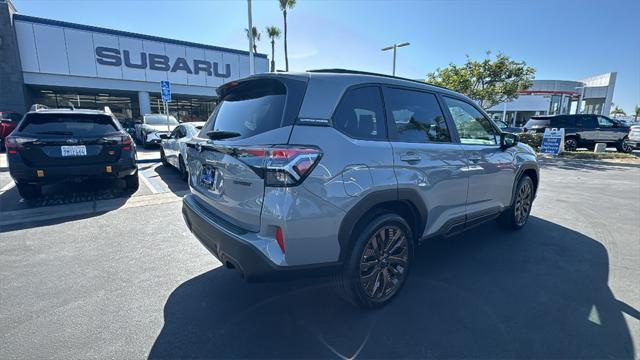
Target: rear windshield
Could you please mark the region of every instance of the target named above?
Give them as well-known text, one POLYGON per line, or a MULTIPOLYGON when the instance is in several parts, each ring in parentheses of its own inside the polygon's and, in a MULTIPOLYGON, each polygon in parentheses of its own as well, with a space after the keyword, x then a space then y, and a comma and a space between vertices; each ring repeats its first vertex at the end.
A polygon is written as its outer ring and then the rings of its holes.
POLYGON ((240 135, 231 139, 235 140, 249 137, 284 126, 283 121, 284 111, 287 94, 285 86, 279 81, 272 79, 260 79, 243 82, 227 91, 214 112, 203 128, 199 136, 204 138, 209 131, 221 131, 238 133, 240 135))
POLYGON ((108 133, 112 133, 119 130, 113 119, 109 116, 105 115, 79 114, 39 114, 28 114, 23 122, 21 123, 19 131, 29 134, 37 135, 41 134, 56 135, 90 136, 95 135, 103 135, 108 133))
POLYGON ((168 115, 170 116, 162 115, 145 115, 144 118, 144 123, 150 125, 176 125, 179 123, 178 122, 174 116, 168 115))

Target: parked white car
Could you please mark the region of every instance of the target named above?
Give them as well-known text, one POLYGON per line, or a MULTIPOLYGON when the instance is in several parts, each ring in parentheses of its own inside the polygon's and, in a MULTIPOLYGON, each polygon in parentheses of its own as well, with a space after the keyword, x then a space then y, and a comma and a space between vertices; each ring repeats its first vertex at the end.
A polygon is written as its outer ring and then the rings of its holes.
POLYGON ((187 161, 186 142, 187 142, 200 131, 205 122, 189 122, 180 124, 169 134, 162 134, 161 148, 160 153, 163 165, 168 166, 172 166, 178 169, 183 179, 187 180, 187 169, 186 165, 187 161))
POLYGON ((138 141, 142 146, 147 147, 152 144, 160 144, 161 140, 160 134, 169 134, 177 127, 179 123, 174 116, 170 115, 169 116, 162 114, 145 114, 142 118, 136 121, 135 128, 135 134, 138 141))

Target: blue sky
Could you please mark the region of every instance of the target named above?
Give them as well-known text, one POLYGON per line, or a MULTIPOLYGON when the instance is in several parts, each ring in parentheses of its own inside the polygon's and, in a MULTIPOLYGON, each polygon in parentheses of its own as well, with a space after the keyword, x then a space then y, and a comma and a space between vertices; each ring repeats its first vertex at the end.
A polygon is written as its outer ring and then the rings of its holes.
MULTIPOLYGON (((391 72, 392 53, 379 51, 385 45, 407 41, 412 44, 398 51, 397 75, 412 78, 424 78, 425 74, 451 62, 462 63, 467 54, 473 58, 483 57, 486 50, 500 51, 537 69, 536 78, 572 80, 611 71, 618 71, 614 101, 628 113, 640 102, 640 1, 541 0, 522 1, 506 0, 394 1, 390 0, 344 1, 298 0, 298 4, 289 14, 289 61, 291 70, 338 67, 385 73, 391 72)), ((243 28, 247 27, 246 0, 227 1, 75 0, 13 0, 19 12, 24 14, 246 50, 248 46, 243 28)), ((269 25, 282 27, 282 16, 276 0, 253 0, 253 23, 262 31, 269 25)), ((281 38, 276 45, 276 68, 284 68, 281 38)), ((258 52, 271 53, 266 33, 258 44, 258 52)))

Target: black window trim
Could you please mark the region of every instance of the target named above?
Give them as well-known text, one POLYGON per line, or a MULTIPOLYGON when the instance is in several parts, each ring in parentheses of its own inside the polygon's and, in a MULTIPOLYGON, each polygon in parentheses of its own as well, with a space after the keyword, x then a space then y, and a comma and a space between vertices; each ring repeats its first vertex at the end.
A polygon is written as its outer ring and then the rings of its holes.
POLYGON ((449 94, 446 95, 440 94, 440 97, 442 97, 442 104, 446 105, 444 108, 446 109, 445 113, 445 117, 448 117, 448 121, 450 121, 453 125, 453 131, 457 140, 457 144, 466 146, 487 147, 491 147, 500 148, 500 143, 494 144, 463 144, 460 138, 457 127, 450 111, 445 98, 448 98, 466 103, 476 109, 491 125, 499 136, 502 132, 486 113, 484 110, 483 110, 472 101, 470 101, 462 97, 457 96, 453 96, 449 94))
POLYGON ((457 132, 455 134, 451 129, 451 123, 447 117, 442 105, 443 105, 440 98, 440 94, 436 91, 432 91, 411 87, 396 85, 390 85, 386 84, 381 86, 381 91, 385 113, 387 129, 386 130, 389 141, 406 143, 409 144, 455 144, 458 139, 457 132), (384 96, 384 88, 418 92, 434 95, 437 103, 442 114, 448 129, 450 138, 450 141, 446 142, 439 142, 426 140, 421 142, 405 141, 398 138, 398 134, 396 130, 395 121, 392 125, 390 115, 387 109, 387 101, 384 96))
POLYGON ((351 139, 366 141, 389 141, 389 135, 387 123, 386 109, 385 104, 384 98, 380 83, 362 83, 360 84, 352 85, 346 88, 341 95, 340 101, 337 104, 333 110, 330 119, 330 126, 345 136, 351 139), (365 88, 368 87, 373 87, 377 88, 380 97, 382 110, 383 110, 382 117, 383 124, 382 128, 384 132, 383 137, 374 139, 372 138, 368 138, 356 137, 343 131, 335 125, 335 121, 334 120, 336 113, 345 100, 346 95, 351 91, 361 88, 365 88))

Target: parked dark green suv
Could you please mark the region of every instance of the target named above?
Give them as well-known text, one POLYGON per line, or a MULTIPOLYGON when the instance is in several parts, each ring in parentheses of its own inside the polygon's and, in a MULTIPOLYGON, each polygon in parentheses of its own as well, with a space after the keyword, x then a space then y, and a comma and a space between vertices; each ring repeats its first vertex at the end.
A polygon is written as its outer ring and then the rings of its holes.
POLYGON ((525 131, 531 131, 540 133, 544 132, 545 128, 565 128, 565 150, 572 151, 578 148, 582 147, 593 149, 596 143, 605 143, 609 146, 615 146, 618 151, 628 153, 634 149, 628 142, 629 126, 623 123, 601 115, 587 114, 577 114, 575 115, 537 116, 531 118, 525 125, 525 131))

